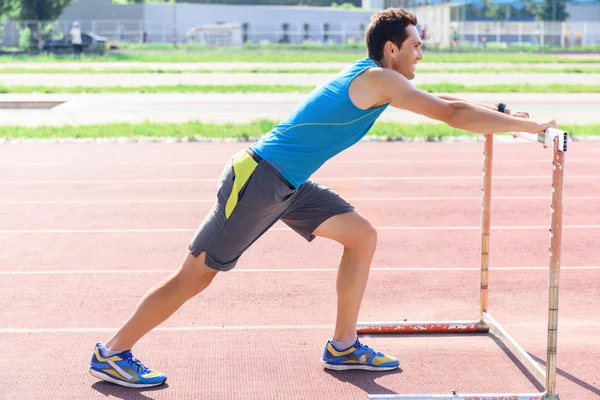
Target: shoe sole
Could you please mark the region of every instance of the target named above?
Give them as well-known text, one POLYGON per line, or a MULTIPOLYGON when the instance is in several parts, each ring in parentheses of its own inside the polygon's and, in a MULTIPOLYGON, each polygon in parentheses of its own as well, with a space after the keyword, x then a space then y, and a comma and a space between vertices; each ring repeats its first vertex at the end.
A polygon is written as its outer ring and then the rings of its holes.
POLYGON ((166 378, 162 382, 150 384, 138 384, 121 381, 108 375, 98 371, 90 367, 89 371, 91 375, 102 380, 106 381, 122 386, 132 388, 145 388, 157 386, 164 384, 166 382, 166 378))
POLYGON ((386 371, 393 370, 399 368, 399 366, 387 367, 377 367, 365 365, 337 365, 329 364, 323 361, 323 366, 327 369, 339 371, 346 370, 356 370, 379 371, 386 371))

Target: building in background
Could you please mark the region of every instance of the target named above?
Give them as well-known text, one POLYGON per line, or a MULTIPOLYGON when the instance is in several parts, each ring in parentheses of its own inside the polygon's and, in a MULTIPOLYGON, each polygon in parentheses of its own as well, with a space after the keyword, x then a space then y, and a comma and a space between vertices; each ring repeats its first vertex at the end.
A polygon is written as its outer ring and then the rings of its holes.
MULTIPOLYGON (((74 20, 80 21, 83 32, 90 31, 111 41, 163 43, 195 43, 219 46, 237 46, 241 44, 284 43, 313 43, 334 44, 363 43, 365 29, 373 12, 389 7, 405 7, 417 15, 421 32, 425 28, 427 45, 431 47, 451 47, 454 35, 461 46, 489 46, 493 47, 550 45, 567 46, 593 44, 600 44, 600 4, 582 4, 593 0, 576 0, 568 4, 569 19, 565 22, 539 22, 522 12, 516 12, 524 3, 520 0, 492 0, 497 15, 494 19, 478 14, 478 8, 487 4, 481 0, 351 0, 352 4, 361 1, 362 8, 352 9, 337 7, 282 6, 273 5, 176 3, 115 4, 110 0, 76 0, 63 13, 55 25, 66 33, 74 20), (506 16, 498 22, 498 15, 506 16)), ((18 42, 19 33, 17 25, 8 23, 5 27, 4 44, 10 46, 18 42)), ((226 2, 247 3, 265 1, 292 4, 307 0, 221 0, 226 2)), ((330 0, 310 0, 314 5, 330 0)))
POLYGON ((126 41, 141 42, 145 37, 147 42, 158 43, 172 43, 175 34, 177 43, 184 43, 198 37, 198 29, 212 27, 217 37, 219 30, 216 24, 233 24, 229 27, 235 31, 235 23, 240 26, 243 43, 301 43, 305 42, 328 43, 347 43, 355 41, 363 42, 364 30, 370 19, 372 11, 324 7, 207 4, 178 3, 178 4, 159 3, 116 5, 109 0, 78 0, 64 11, 60 18, 62 24, 76 19, 80 21, 85 29, 95 30, 101 35, 117 41, 120 24, 124 26, 126 41))

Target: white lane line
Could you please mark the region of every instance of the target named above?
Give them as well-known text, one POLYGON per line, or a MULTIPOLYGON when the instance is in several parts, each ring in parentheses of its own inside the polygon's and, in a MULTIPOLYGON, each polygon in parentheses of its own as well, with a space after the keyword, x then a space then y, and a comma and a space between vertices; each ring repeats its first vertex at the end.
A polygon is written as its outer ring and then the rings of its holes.
POLYGON ((177 200, 179 199, 169 200, 160 200, 155 200, 62 200, 40 201, 24 201, 0 202, 0 205, 55 205, 64 204, 73 205, 77 204, 82 205, 113 204, 117 205, 126 204, 191 204, 210 203, 214 203, 216 199, 207 199, 189 200, 185 199, 177 200))
MULTIPOLYGON (((268 325, 212 326, 193 326, 171 327, 158 327, 153 329, 153 331, 164 332, 177 332, 186 331, 190 332, 197 331, 236 331, 303 330, 316 330, 333 329, 335 325, 315 325, 268 325)), ((72 333, 102 333, 115 332, 119 328, 97 327, 74 327, 72 328, 0 328, 0 334, 49 334, 72 333)), ((600 323, 596 321, 563 321, 560 327, 579 327, 577 326, 595 327, 600 326, 600 323)), ((503 324, 503 326, 522 327, 542 327, 546 324, 543 320, 537 323, 533 322, 520 322, 503 324)))
MULTIPOLYGON (((24 201, 0 202, 0 205, 58 205, 62 204, 69 205, 88 205, 105 204, 109 205, 134 204, 187 204, 214 203, 215 199, 196 199, 198 200, 186 199, 160 200, 145 199, 143 200, 74 200, 24 201)), ((465 196, 463 197, 372 197, 354 198, 350 197, 345 199, 352 202, 387 202, 420 201, 458 201, 481 200, 481 196, 465 196)), ((492 200, 516 200, 520 201, 525 200, 550 200, 550 196, 495 196, 492 200)), ((568 196, 566 200, 600 200, 600 196, 568 196)))
MULTIPOLYGON (((153 331, 165 332, 178 331, 235 331, 258 330, 291 330, 322 329, 332 329, 334 325, 269 325, 257 326, 249 325, 247 326, 199 326, 177 327, 156 327, 153 331)), ((0 328, 0 334, 53 333, 94 333, 115 332, 116 328, 105 328, 100 327, 96 328, 0 328)))
MULTIPOLYGON (((429 176, 421 177, 423 176, 411 177, 387 177, 383 176, 369 177, 364 177, 360 176, 356 177, 337 177, 325 178, 316 177, 315 180, 320 181, 372 181, 406 181, 437 180, 468 180, 472 179, 481 180, 483 176, 479 175, 474 176, 429 176)), ((533 175, 501 176, 494 175, 492 180, 516 180, 539 179, 544 179, 551 180, 551 174, 547 174, 545 175, 533 175)), ((596 179, 600 178, 600 175, 569 175, 567 180, 580 179, 596 179)))
MULTIPOLYGON (((0 164, 0 167, 74 167, 97 166, 145 166, 150 165, 154 166, 165 165, 226 165, 229 159, 222 160, 202 161, 174 161, 162 162, 158 161, 138 162, 103 162, 81 163, 60 163, 56 162, 38 163, 14 163, 0 164)), ((419 159, 415 160, 397 159, 363 160, 356 159, 354 160, 345 160, 329 161, 326 165, 369 164, 450 164, 449 160, 442 160, 438 159, 430 160, 419 159)), ((529 164, 536 163, 549 163, 548 159, 527 160, 523 159, 511 160, 509 159, 505 162, 512 163, 525 163, 529 164)), ((573 159, 568 161, 569 164, 576 163, 600 163, 599 159, 573 159)), ((482 163, 482 159, 470 159, 466 160, 456 160, 459 164, 470 163, 482 163)))
MULTIPOLYGON (((0 271, 0 275, 10 276, 15 275, 82 275, 105 274, 166 274, 175 272, 177 270, 146 269, 144 270, 116 270, 48 270, 26 271, 0 271)), ((459 272, 480 271, 480 267, 374 267, 369 271, 378 272, 386 271, 399 272, 459 272)), ((337 268, 297 268, 287 269, 283 268, 245 269, 233 269, 230 273, 320 273, 324 272, 329 273, 337 272, 337 268)), ((542 266, 520 267, 490 267, 489 269, 493 271, 547 271, 549 266, 542 266)), ((587 270, 600 270, 600 266, 563 266, 560 270, 574 270, 578 271, 587 270)))
MULTIPOLYGON (((71 234, 104 233, 185 233, 196 232, 197 228, 192 229, 75 229, 53 230, 46 229, 36 230, 0 230, 0 234, 60 234, 64 233, 71 234)), ((481 226, 432 226, 428 227, 420 226, 385 226, 376 228, 377 230, 386 231, 392 231, 445 230, 451 231, 462 230, 480 230, 481 226)), ((492 230, 519 230, 542 229, 549 229, 548 225, 542 225, 538 226, 499 226, 491 227, 492 230)), ((563 225, 563 229, 599 229, 600 225, 563 225)), ((272 228, 268 231, 292 231, 291 228, 272 228)))
MULTIPOLYGON (((69 234, 94 233, 187 233, 194 232, 198 229, 68 229, 64 230, 0 230, 0 234, 54 234, 65 233, 69 234)), ((269 230, 277 230, 278 228, 272 228, 269 230)), ((282 230, 287 230, 287 228, 279 228, 282 230)))
MULTIPOLYGON (((219 179, 211 178, 203 178, 199 179, 152 179, 96 180, 16 180, 0 181, 0 183, 5 185, 12 184, 56 185, 61 184, 88 184, 92 185, 103 184, 143 184, 166 183, 217 183, 219 179)), ((354 177, 314 177, 315 181, 323 182, 330 181, 406 181, 457 180, 482 180, 482 175, 477 175, 473 176, 409 176, 405 177, 385 176, 374 176, 366 177, 362 176, 354 177)), ((551 180, 551 173, 543 175, 493 176, 493 180, 517 180, 540 179, 551 180)), ((569 175, 567 180, 582 179, 586 179, 590 180, 600 178, 600 175, 569 175)))

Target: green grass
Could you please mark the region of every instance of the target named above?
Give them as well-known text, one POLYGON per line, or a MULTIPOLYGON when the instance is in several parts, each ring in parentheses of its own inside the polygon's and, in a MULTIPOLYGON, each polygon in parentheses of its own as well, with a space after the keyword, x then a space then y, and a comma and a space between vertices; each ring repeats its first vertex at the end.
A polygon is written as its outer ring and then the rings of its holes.
MULTIPOLYGON (((280 73, 284 74, 291 73, 337 73, 341 69, 310 69, 306 68, 294 69, 236 69, 232 70, 226 69, 219 70, 195 69, 191 70, 185 69, 138 68, 128 68, 110 69, 102 70, 84 67, 76 69, 42 69, 20 68, 0 68, 0 73, 7 74, 121 74, 125 73, 132 74, 192 74, 227 73, 237 74, 240 73, 280 73)), ((583 73, 587 73, 588 69, 574 68, 570 68, 573 70, 582 70, 576 72, 583 73)), ((600 67, 594 68, 589 69, 597 73, 600 73, 600 67)))
MULTIPOLYGON (((250 84, 246 85, 181 85, 124 87, 120 86, 100 87, 85 87, 81 86, 71 87, 36 86, 10 86, 0 87, 0 93, 293 93, 307 93, 314 89, 314 86, 287 85, 257 85, 250 84)), ((416 86, 421 90, 429 92, 462 93, 505 93, 509 92, 528 93, 600 93, 600 85, 582 85, 560 84, 537 85, 529 84, 513 84, 467 85, 447 83, 425 84, 416 86)))
MULTIPOLYGON (((28 128, 24 127, 0 126, 0 138, 9 139, 54 139, 79 138, 96 139, 127 138, 131 139, 144 138, 168 138, 180 140, 232 139, 245 141, 256 140, 275 126, 276 121, 262 120, 246 124, 206 124, 195 122, 177 124, 167 123, 115 124, 80 126, 46 127, 28 128)), ((480 135, 452 128, 444 124, 403 124, 383 122, 377 122, 367 136, 384 140, 420 140, 437 141, 447 137, 470 136, 474 138, 480 135)), ((600 124, 592 125, 565 125, 560 128, 569 131, 574 139, 585 136, 595 136, 600 135, 600 124)))
POLYGON ((424 91, 431 92, 462 93, 507 93, 511 92, 520 93, 596 93, 600 92, 600 85, 596 84, 591 85, 555 84, 500 84, 478 85, 467 85, 447 83, 441 83, 437 84, 428 84, 418 85, 419 89, 424 91))
MULTIPOLYGON (((0 73, 5 74, 119 74, 127 73, 132 74, 182 74, 199 73, 203 74, 214 73, 279 73, 283 74, 296 73, 304 73, 308 74, 321 73, 328 73, 333 74, 338 73, 341 69, 309 69, 305 68, 293 69, 245 69, 223 70, 214 70, 200 69, 188 70, 176 69, 172 70, 151 68, 129 68, 100 70, 91 68, 69 69, 38 69, 16 68, 0 68, 0 73)), ((551 68, 521 68, 517 67, 505 68, 465 68, 455 69, 433 68, 422 68, 418 69, 418 74, 439 73, 467 73, 471 74, 484 73, 522 73, 526 74, 533 73, 567 73, 571 74, 600 73, 600 67, 593 66, 584 68, 576 67, 551 68)))
MULTIPOLYGON (((292 51, 280 50, 282 51, 248 50, 233 49, 229 51, 198 51, 194 52, 178 51, 151 52, 127 54, 119 53, 108 53, 104 55, 86 55, 81 58, 81 62, 89 61, 102 62, 241 62, 351 62, 366 56, 365 51, 308 51, 304 50, 292 51)), ((437 53, 425 51, 425 60, 429 62, 458 63, 469 63, 473 62, 490 63, 579 63, 600 64, 600 59, 570 59, 560 55, 520 53, 481 52, 437 53)), ((31 56, 20 56, 0 56, 0 63, 5 62, 70 62, 77 61, 68 56, 45 55, 31 56)))
MULTIPOLYGON (((523 52, 532 53, 541 53, 545 52, 550 53, 570 53, 593 52, 600 51, 600 45, 590 45, 574 47, 572 46, 564 48, 560 46, 546 46, 542 47, 524 43, 520 46, 516 44, 506 47, 504 43, 489 42, 485 50, 481 47, 473 46, 462 46, 459 51, 464 52, 481 52, 488 51, 507 53, 523 52)), ((246 44, 240 47, 241 50, 276 50, 280 51, 293 50, 339 51, 364 51, 365 44, 361 41, 356 43, 340 44, 307 43, 301 44, 246 44)), ((211 50, 211 47, 191 43, 185 44, 179 44, 175 46, 171 43, 129 43, 117 42, 116 45, 122 50, 154 51, 159 50, 184 50, 188 51, 195 50, 211 50)), ((447 47, 431 48, 430 51, 441 52, 452 52, 454 49, 447 47)))
POLYGON ((189 85, 147 86, 125 87, 120 86, 108 87, 82 87, 84 86, 70 87, 34 86, 10 86, 0 87, 0 93, 264 93, 270 93, 307 92, 313 89, 315 86, 279 85, 249 85, 189 85))

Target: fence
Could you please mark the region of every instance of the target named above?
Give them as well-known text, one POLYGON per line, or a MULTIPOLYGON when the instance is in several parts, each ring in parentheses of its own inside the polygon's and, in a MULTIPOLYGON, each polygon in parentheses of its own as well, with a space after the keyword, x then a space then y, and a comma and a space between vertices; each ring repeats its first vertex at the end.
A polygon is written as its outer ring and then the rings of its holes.
MULTIPOLYGON (((426 28, 426 44, 430 46, 464 45, 505 47, 516 46, 550 46, 573 47, 600 44, 600 22, 515 22, 509 21, 441 23, 437 21, 427 22, 422 25, 426 28), (456 42, 451 39, 456 34, 456 42)), ((246 23, 240 22, 243 43, 321 43, 342 44, 363 42, 366 25, 363 21, 312 21, 246 23)), ((173 24, 139 20, 81 20, 80 25, 82 32, 92 32, 105 38, 110 42, 139 43, 173 43, 173 24)), ((14 46, 42 48, 50 43, 66 45, 70 43, 69 32, 72 23, 64 21, 4 21, 0 31, 1 39, 4 46, 14 46)), ((190 29, 184 31, 179 27, 177 42, 181 44, 193 42, 190 29)))
MULTIPOLYGON (((306 22, 265 22, 258 24, 252 24, 244 23, 240 24, 242 32, 243 43, 297 43, 316 42, 341 44, 363 41, 366 24, 361 21, 330 22, 313 20, 306 22)), ((174 32, 172 23, 157 22, 138 20, 80 20, 80 27, 82 32, 90 31, 105 38, 110 42, 141 43, 172 43, 174 32)), ((50 42, 70 44, 69 32, 71 28, 71 23, 64 21, 6 21, 0 31, 3 45, 7 46, 36 47, 41 48, 50 42)), ((193 28, 183 31, 179 28, 177 34, 177 43, 193 43, 193 28)))
POLYGON ((600 44, 600 22, 554 22, 550 21, 530 22, 494 22, 468 22, 459 24, 457 28, 461 44, 485 46, 489 43, 499 43, 506 47, 511 45, 518 46, 544 46, 577 47, 600 44))
MULTIPOLYGON (((14 47, 18 46, 23 47, 32 47, 41 48, 50 43, 55 44, 70 44, 69 32, 73 23, 66 21, 5 21, 0 30, 1 39, 4 46, 14 47)), ((144 41, 144 27, 145 25, 143 20, 124 20, 120 21, 110 20, 80 20, 79 24, 82 32, 92 32, 97 35, 105 37, 110 41, 118 41, 135 43, 144 41)), ((166 26, 157 27, 159 32, 166 31, 166 26)), ((172 31, 168 36, 172 39, 172 31)), ((163 39, 166 41, 166 34, 163 39)))

